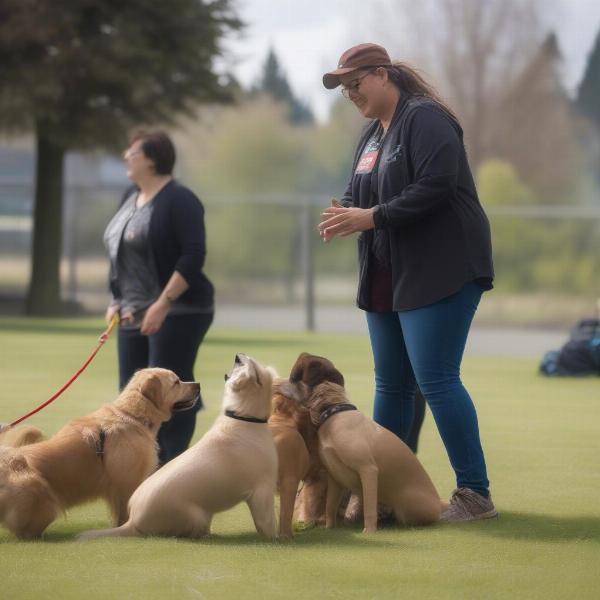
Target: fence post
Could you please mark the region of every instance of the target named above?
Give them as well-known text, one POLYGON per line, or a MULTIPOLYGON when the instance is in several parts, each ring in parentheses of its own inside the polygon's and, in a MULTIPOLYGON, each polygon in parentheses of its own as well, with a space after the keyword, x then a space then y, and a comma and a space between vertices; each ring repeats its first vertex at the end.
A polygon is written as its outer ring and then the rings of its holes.
POLYGON ((304 285, 305 325, 307 331, 315 331, 315 311, 314 288, 314 261, 312 239, 314 232, 311 210, 311 205, 309 199, 305 199, 303 203, 302 245, 302 254, 304 285))

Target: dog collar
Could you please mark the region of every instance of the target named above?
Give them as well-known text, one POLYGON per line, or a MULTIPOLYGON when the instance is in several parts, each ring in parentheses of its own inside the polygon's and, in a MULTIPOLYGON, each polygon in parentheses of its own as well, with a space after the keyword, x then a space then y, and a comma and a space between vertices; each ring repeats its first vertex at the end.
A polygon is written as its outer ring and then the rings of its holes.
POLYGON ((324 424, 324 422, 337 413, 342 412, 354 410, 358 410, 356 406, 348 403, 342 403, 333 405, 325 409, 320 415, 319 419, 318 428, 324 424))
POLYGON ((234 411, 230 410, 226 410, 225 413, 226 416, 232 418, 248 422, 265 424, 269 420, 265 419, 260 419, 255 417, 238 415, 234 411))

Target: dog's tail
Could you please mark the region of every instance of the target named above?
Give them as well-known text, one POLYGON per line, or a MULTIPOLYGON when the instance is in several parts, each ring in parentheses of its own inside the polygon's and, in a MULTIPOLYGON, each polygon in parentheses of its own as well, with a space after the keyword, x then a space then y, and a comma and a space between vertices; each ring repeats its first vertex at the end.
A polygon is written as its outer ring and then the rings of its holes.
POLYGON ((118 527, 106 529, 91 530, 89 531, 83 532, 76 537, 80 541, 86 541, 106 537, 136 537, 144 535, 137 530, 130 520, 124 524, 118 527))

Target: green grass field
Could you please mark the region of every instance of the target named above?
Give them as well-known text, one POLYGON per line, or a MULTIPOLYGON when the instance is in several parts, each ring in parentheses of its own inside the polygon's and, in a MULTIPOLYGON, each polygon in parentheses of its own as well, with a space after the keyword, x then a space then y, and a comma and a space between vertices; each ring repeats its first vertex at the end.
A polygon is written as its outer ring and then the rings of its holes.
MULTIPOLYGON (((182 598, 416 598, 530 598, 600 598, 600 378, 549 380, 537 376, 535 360, 466 357, 462 377, 476 402, 494 499, 501 516, 496 521, 405 530, 392 527, 366 537, 358 528, 316 529, 300 532, 292 543, 268 543, 258 539, 245 504, 214 518, 212 538, 199 541, 167 539, 109 539, 86 543, 74 542, 75 535, 82 530, 108 526, 107 510, 100 502, 74 509, 48 529, 42 542, 22 543, 0 528, 0 598, 182 598)), ((201 350, 196 369, 207 408, 198 415, 197 437, 207 430, 219 411, 224 372, 230 369, 236 351, 243 351, 286 374, 301 350, 329 356, 345 374, 351 400, 370 415, 372 399, 372 365, 368 340, 362 337, 212 330, 201 350)), ((0 421, 10 421, 46 399, 74 372, 94 346, 103 325, 99 320, 46 320, 0 319, 2 391, 0 421)), ((116 342, 112 338, 84 374, 57 402, 29 421, 49 434, 71 419, 90 412, 116 396, 116 342)), ((453 476, 430 414, 426 416, 419 456, 443 497, 453 491, 453 476)))

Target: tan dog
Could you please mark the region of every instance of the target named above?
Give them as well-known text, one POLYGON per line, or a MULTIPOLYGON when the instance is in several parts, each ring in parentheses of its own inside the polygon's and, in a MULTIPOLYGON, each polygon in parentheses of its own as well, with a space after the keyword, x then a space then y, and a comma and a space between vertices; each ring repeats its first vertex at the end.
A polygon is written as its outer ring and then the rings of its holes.
POLYGON ((287 380, 278 379, 273 384, 272 411, 268 423, 276 447, 278 458, 278 487, 280 498, 279 537, 292 537, 292 525, 295 501, 300 481, 304 480, 309 470, 309 453, 299 429, 309 426, 309 412, 305 409, 300 410, 295 400, 286 396, 282 393, 281 386, 287 384, 287 380))
POLYGON ((426 525, 438 521, 442 510, 443 504, 432 482, 419 461, 409 448, 396 436, 370 419, 348 403, 345 391, 340 385, 327 382, 315 387, 311 393, 303 384, 296 385, 300 400, 310 409, 311 421, 318 431, 320 457, 329 472, 326 506, 326 527, 334 527, 338 508, 343 491, 347 487, 363 498, 364 532, 373 532, 377 530, 377 505, 378 501, 392 508, 394 515, 399 523, 406 525, 426 525))
POLYGON ((11 447, 15 448, 35 443, 44 440, 44 433, 38 428, 31 426, 24 426, 12 428, 8 428, 8 425, 4 430, 0 425, 0 447, 11 447))
POLYGON ((127 520, 127 503, 134 490, 157 466, 156 436, 161 423, 170 419, 173 411, 189 409, 194 406, 199 395, 199 383, 181 383, 173 371, 155 368, 142 370, 135 374, 118 398, 90 415, 72 421, 49 440, 16 448, 0 448, 0 521, 21 539, 38 538, 49 524, 67 508, 97 498, 104 498, 109 505, 116 525, 127 520))
POLYGON ((277 456, 272 436, 267 425, 270 412, 272 379, 275 374, 272 369, 263 367, 246 355, 237 354, 231 375, 227 376, 223 404, 224 414, 218 417, 210 430, 191 448, 165 465, 140 485, 131 498, 129 506, 129 521, 119 528, 86 532, 80 539, 89 539, 106 536, 138 536, 151 535, 197 537, 208 535, 213 515, 245 501, 248 505, 258 533, 271 539, 277 535, 274 508, 274 496, 277 480, 277 456))
MULTIPOLYGON (((328 474, 319 456, 318 438, 316 430, 310 423, 310 418, 305 418, 300 423, 299 430, 308 449, 310 460, 309 470, 304 480, 304 485, 297 497, 295 508, 295 520, 308 524, 325 524, 325 510, 328 474)), ((344 386, 344 377, 331 361, 326 358, 306 353, 301 353, 290 371, 289 381, 293 384, 301 382, 306 385, 309 393, 319 384, 328 381, 344 386)), ((287 394, 294 394, 293 390, 289 390, 287 394)))

